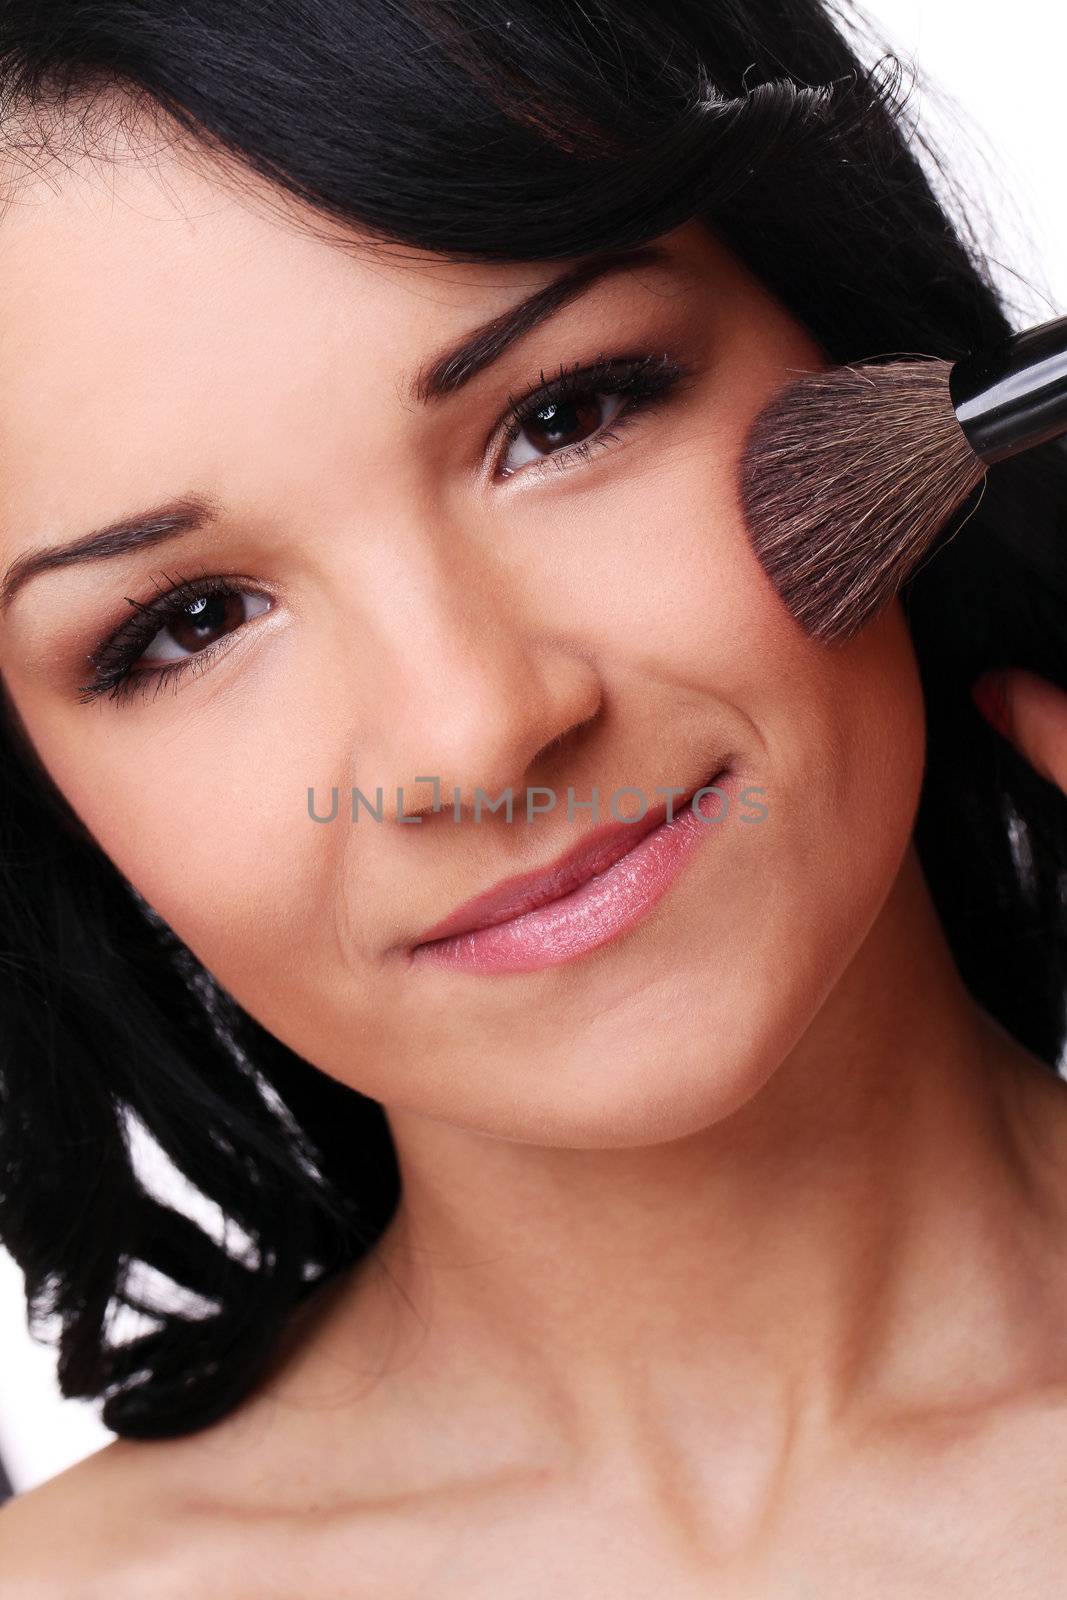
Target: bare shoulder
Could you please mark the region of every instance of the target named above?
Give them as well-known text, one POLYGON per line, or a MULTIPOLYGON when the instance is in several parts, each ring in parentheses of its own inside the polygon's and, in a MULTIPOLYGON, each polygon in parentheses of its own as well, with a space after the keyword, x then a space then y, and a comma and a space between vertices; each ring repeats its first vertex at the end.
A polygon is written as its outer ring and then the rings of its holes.
POLYGON ((114 1476, 106 1459, 114 1447, 109 1446, 34 1488, 16 1495, 0 1508, 0 1596, 17 1595, 28 1600, 65 1593, 89 1596, 95 1592, 91 1585, 81 1583, 80 1575, 91 1573, 106 1533, 100 1513, 106 1501, 105 1483, 114 1476))
POLYGON ((166 1515, 161 1491, 166 1447, 117 1440, 33 1489, 17 1494, 0 1508, 0 1600, 122 1600, 150 1593, 162 1600, 169 1600, 168 1569, 182 1518, 166 1515))
POLYGON ((0 1508, 0 1600, 191 1600, 260 1600, 265 1592, 305 1600, 321 1593, 337 1600, 388 1593, 375 1581, 380 1570, 392 1571, 396 1544, 402 1556, 410 1551, 410 1539, 398 1539, 390 1518, 375 1517, 356 1500, 336 1505, 320 1492, 317 1473, 307 1466, 292 1472, 293 1460, 253 1407, 247 1408, 196 1434, 161 1440, 118 1440, 0 1508))
POLYGON ((250 1520, 245 1513, 269 1502, 270 1477, 284 1451, 269 1407, 248 1397, 218 1422, 185 1435, 143 1440, 119 1438, 33 1489, 16 1495, 0 1508, 0 1600, 165 1600, 214 1599, 248 1593, 247 1552, 241 1540, 250 1520))

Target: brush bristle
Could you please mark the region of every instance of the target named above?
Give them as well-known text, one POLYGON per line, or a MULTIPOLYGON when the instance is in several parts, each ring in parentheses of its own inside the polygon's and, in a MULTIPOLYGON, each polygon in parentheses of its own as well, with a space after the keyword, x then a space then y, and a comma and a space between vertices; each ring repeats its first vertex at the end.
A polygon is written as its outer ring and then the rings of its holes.
POLYGON ((930 358, 830 368, 804 375, 777 392, 753 422, 742 456, 740 470, 741 503, 753 548, 787 608, 809 635, 824 642, 850 638, 889 602, 987 470, 968 443, 953 411, 949 388, 950 361, 930 358))

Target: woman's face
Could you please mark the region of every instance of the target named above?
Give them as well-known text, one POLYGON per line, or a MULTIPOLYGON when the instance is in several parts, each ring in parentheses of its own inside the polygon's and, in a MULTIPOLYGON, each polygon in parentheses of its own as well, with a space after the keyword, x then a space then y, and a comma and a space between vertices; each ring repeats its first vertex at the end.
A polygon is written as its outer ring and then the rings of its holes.
POLYGON ((104 851, 232 995, 267 1028, 324 1071, 391 1106, 520 1142, 583 1146, 644 1144, 691 1133, 732 1111, 763 1085, 810 1024, 884 907, 909 841, 923 762, 919 678, 897 603, 844 648, 815 645, 794 625, 749 549, 734 486, 745 426, 789 371, 825 364, 814 341, 698 223, 660 240, 661 258, 601 275, 490 359, 446 366, 441 394, 420 399, 415 384, 451 346, 557 278, 571 263, 457 265, 417 252, 390 258, 320 219, 320 238, 169 155, 96 172, 69 170, 22 191, 0 224, 0 575, 28 554, 199 496, 216 514, 153 543, 103 540, 95 557, 56 563, 19 583, 0 622, 0 669, 41 760, 104 851), (499 880, 545 866, 604 822, 615 790, 619 817, 706 785, 726 765, 732 798, 646 913, 591 948, 550 943, 540 965, 502 971, 411 956, 420 933, 499 880), (142 629, 125 695, 84 697, 94 671, 87 657, 178 582, 207 575, 230 590, 142 629), (507 406, 566 370, 590 368, 601 355, 614 363, 584 394, 506 434, 507 406), (663 386, 650 400, 618 383, 644 356, 663 386), (384 813, 350 809, 354 786, 384 813), (512 789, 513 818, 487 805, 512 789))

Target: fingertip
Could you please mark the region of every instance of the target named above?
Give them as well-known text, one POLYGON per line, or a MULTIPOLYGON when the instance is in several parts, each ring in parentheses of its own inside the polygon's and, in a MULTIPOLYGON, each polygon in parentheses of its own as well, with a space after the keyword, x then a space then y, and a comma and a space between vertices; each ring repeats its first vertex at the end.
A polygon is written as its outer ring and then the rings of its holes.
POLYGON ((983 674, 971 687, 971 697, 976 707, 984 718, 997 732, 1010 741, 1014 742, 1014 726, 1011 705, 1010 687, 1006 670, 1000 669, 983 674))

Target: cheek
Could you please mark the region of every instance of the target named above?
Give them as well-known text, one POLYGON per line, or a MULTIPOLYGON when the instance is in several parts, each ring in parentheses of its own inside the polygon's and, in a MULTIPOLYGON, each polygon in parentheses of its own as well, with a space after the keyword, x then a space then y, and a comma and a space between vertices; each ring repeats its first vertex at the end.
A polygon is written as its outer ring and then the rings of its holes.
MULTIPOLYGON (((291 680, 289 699, 261 684, 256 692, 222 694, 207 706, 194 687, 179 689, 167 706, 142 717, 135 709, 87 708, 84 722, 35 716, 32 704, 19 705, 45 767, 106 855, 223 984, 241 995, 265 983, 307 942, 325 904, 320 878, 330 869, 321 836, 342 843, 342 828, 315 828, 307 814, 307 787, 315 783, 320 808, 336 778, 336 750, 316 747, 316 720, 306 705, 293 703, 291 680)), ((316 686, 304 685, 312 702, 316 686)))
POLYGON ((892 854, 913 822, 924 762, 925 724, 920 677, 902 609, 896 600, 852 641, 828 646, 811 640, 796 623, 753 552, 736 500, 731 452, 702 443, 674 453, 659 473, 634 485, 615 523, 614 560, 600 565, 594 627, 603 632, 603 646, 654 683, 699 692, 710 729, 732 733, 745 759, 789 801, 800 829, 819 830, 835 850, 877 856, 882 837, 892 854))
POLYGON ((523 596, 537 627, 585 647, 607 668, 623 665, 663 676, 664 664, 714 683, 717 670, 728 669, 758 641, 795 630, 749 544, 735 496, 732 438, 689 426, 683 434, 671 433, 664 419, 653 446, 642 443, 631 455, 620 447, 604 477, 592 470, 590 487, 553 503, 553 495, 530 495, 509 509, 504 538, 496 528, 485 530, 485 557, 503 576, 509 592, 523 596))
POLYGON ((757 737, 774 822, 773 851, 768 852, 763 901, 778 908, 777 954, 755 965, 773 986, 790 969, 813 1006, 838 979, 865 939, 891 895, 912 836, 924 770, 925 722, 921 682, 902 610, 896 601, 847 646, 815 645, 787 618, 769 616, 759 637, 755 668, 740 701, 757 737))

